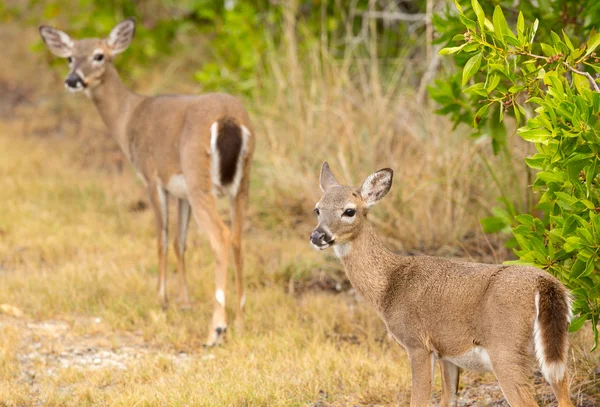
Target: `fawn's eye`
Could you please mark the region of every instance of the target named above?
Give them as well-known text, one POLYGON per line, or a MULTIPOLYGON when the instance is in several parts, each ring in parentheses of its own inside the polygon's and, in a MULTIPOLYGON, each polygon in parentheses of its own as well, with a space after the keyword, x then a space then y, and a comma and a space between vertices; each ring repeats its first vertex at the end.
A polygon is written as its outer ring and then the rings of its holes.
POLYGON ((68 62, 70 65, 73 61, 73 59, 70 55, 69 57, 67 57, 68 62))
POLYGON ((314 212, 318 217, 320 214, 320 210, 317 208, 316 209, 315 207, 314 212))
POLYGON ((103 60, 104 59, 104 55, 102 54, 95 54, 93 58, 95 62, 96 61, 99 62, 103 60))
POLYGON ((346 209, 343 213, 342 216, 353 217, 356 213, 356 209, 352 208, 348 208, 350 209, 346 209))

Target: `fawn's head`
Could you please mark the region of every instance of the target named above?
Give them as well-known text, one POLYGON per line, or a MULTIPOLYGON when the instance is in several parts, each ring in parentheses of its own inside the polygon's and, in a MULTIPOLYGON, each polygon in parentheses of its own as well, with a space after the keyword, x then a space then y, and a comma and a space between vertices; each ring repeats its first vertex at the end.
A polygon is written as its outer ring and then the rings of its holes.
POLYGON ((51 27, 42 25, 39 29, 42 39, 53 54, 68 60, 70 71, 65 81, 65 86, 69 91, 74 92, 93 88, 102 82, 107 64, 111 63, 114 56, 124 51, 132 41, 135 31, 135 22, 133 18, 129 18, 115 26, 107 38, 103 39, 94 38, 78 40, 73 40, 64 32, 51 27))
POLYGON ((318 249, 323 250, 335 244, 341 244, 353 240, 360 232, 366 220, 368 209, 380 201, 391 188, 393 176, 393 170, 386 168, 369 175, 360 188, 340 185, 335 178, 327 162, 322 165, 320 177, 320 187, 323 192, 323 196, 316 205, 314 210, 318 217, 318 224, 312 233, 310 239, 311 244, 318 249))

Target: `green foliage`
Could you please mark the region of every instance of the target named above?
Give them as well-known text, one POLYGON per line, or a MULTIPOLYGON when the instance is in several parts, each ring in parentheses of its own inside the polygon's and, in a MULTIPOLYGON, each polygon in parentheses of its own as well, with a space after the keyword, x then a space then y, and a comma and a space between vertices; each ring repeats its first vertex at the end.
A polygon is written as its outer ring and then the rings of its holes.
MULTIPOLYGON (((598 175, 600 144, 600 88, 587 70, 600 72, 600 62, 594 51, 600 44, 600 35, 591 30, 589 39, 571 38, 563 31, 559 34, 549 30, 543 39, 537 40, 536 33, 542 30, 537 19, 528 25, 522 11, 518 14, 515 31, 511 30, 500 6, 495 6, 491 22, 476 0, 472 0, 471 13, 465 13, 457 2, 459 18, 467 32, 454 37, 454 41, 461 41, 460 46, 444 48, 440 54, 464 54, 462 58, 467 60, 462 69, 462 85, 470 85, 462 91, 468 97, 460 109, 476 111, 471 123, 477 129, 484 121, 502 121, 506 115, 513 116, 518 124, 526 124, 518 129, 519 136, 535 145, 537 153, 526 160, 528 166, 537 172, 533 188, 541 193, 538 208, 547 214, 546 222, 529 214, 515 215, 515 226, 511 229, 519 247, 514 251, 520 259, 511 263, 533 265, 545 269, 565 283, 575 298, 573 308, 578 317, 571 323, 571 330, 578 330, 586 320, 591 320, 595 336, 595 347, 598 342, 598 321, 600 314, 600 186, 598 175)), ((464 121, 461 113, 451 110, 456 120, 464 121)), ((488 228, 494 231, 499 226, 489 219, 488 228)))
MULTIPOLYGON (((137 23, 135 44, 116 61, 119 66, 135 73, 153 67, 160 59, 186 53, 185 43, 207 43, 201 58, 203 63, 189 72, 205 89, 245 94, 262 87, 261 77, 274 79, 271 63, 274 57, 284 61, 285 43, 286 12, 292 12, 293 31, 296 36, 295 51, 301 61, 325 39, 327 50, 334 57, 343 56, 347 46, 352 48, 365 46, 365 44, 348 44, 346 36, 360 34, 370 21, 376 21, 378 58, 396 58, 398 48, 418 41, 419 35, 403 23, 388 27, 377 20, 364 20, 363 14, 370 8, 370 0, 359 0, 353 3, 351 14, 348 5, 325 0, 299 0, 297 9, 291 10, 291 2, 275 2, 268 0, 238 0, 233 7, 225 8, 225 0, 178 0, 133 2, 128 0, 27 0, 9 8, 0 2, 0 21, 26 21, 29 25, 50 24, 66 31, 75 38, 94 37, 107 34, 116 23, 126 17, 136 17, 137 23)), ((420 0, 412 6, 415 12, 424 10, 424 1, 420 0)), ((40 39, 34 48, 42 51, 43 45, 40 39)), ((363 55, 370 56, 366 47, 363 55)))

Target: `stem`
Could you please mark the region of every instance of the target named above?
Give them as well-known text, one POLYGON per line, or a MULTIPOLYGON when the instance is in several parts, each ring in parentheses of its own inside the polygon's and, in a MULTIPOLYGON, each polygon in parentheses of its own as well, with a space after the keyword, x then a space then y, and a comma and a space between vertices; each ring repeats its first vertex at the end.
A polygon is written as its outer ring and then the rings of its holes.
POLYGON ((596 92, 600 92, 600 88, 593 78, 588 72, 580 71, 569 65, 565 62, 562 62, 565 67, 566 67, 570 70, 575 73, 586 77, 596 92))
MULTIPOLYGON (((573 67, 567 63, 561 60, 562 65, 571 71, 579 75, 585 76, 588 80, 590 84, 596 92, 600 92, 600 88, 591 75, 587 72, 581 71, 573 67)), ((525 55, 537 59, 547 60, 547 57, 542 56, 533 54, 525 51, 520 51, 516 54, 525 55)))

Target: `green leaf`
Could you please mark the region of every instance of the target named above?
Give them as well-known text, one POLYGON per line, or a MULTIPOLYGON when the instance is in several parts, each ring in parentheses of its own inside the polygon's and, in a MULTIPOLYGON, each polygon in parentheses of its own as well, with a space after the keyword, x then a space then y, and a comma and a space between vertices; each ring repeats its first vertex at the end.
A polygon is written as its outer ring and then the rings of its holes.
POLYGON ((543 43, 542 42, 541 47, 544 54, 544 55, 548 56, 552 56, 558 54, 558 53, 555 48, 547 44, 543 43))
POLYGON ((486 88, 488 95, 497 87, 500 82, 501 79, 499 75, 493 74, 491 75, 486 88))
POLYGON ((528 214, 523 214, 515 217, 516 220, 520 223, 528 226, 533 227, 534 223, 534 219, 532 215, 528 214))
POLYGON ((571 41, 564 31, 564 29, 562 32, 564 41, 571 53, 575 53, 575 49, 571 41))
POLYGON ((505 219, 498 217, 492 216, 494 217, 488 217, 481 220, 482 226, 485 233, 497 233, 511 225, 506 223, 505 219))
POLYGON ((576 332, 581 329, 584 325, 588 318, 588 314, 584 314, 572 320, 569 327, 569 332, 576 332))
POLYGON ((517 31, 519 40, 523 39, 524 37, 524 32, 525 28, 524 17, 522 11, 520 11, 518 16, 517 25, 517 31))
POLYGON ((596 48, 600 45, 600 33, 596 33, 595 35, 591 37, 587 44, 587 49, 585 53, 585 57, 593 53, 596 48))
POLYGON ((508 90, 509 93, 518 93, 526 89, 526 87, 522 85, 517 85, 510 87, 508 90))
POLYGON ((477 128, 481 120, 486 114, 493 102, 489 102, 491 103, 486 104, 479 109, 475 115, 473 127, 477 128))
POLYGON ((479 70, 481 63, 482 53, 480 52, 469 59, 465 65, 462 76, 462 86, 466 85, 469 79, 479 70))
POLYGON ((552 134, 546 130, 541 128, 537 129, 533 129, 523 130, 526 128, 522 128, 518 130, 519 136, 525 140, 536 143, 541 143, 547 145, 549 140, 552 136, 552 134))
POLYGON ((472 7, 476 15, 480 30, 483 34, 484 31, 485 21, 485 14, 482 8, 477 0, 472 0, 472 7))
POLYGON ((533 43, 539 24, 539 20, 537 19, 533 22, 531 34, 529 41, 531 43, 533 43))
POLYGON ((501 6, 497 5, 494 10, 493 14, 493 18, 494 34, 498 40, 504 43, 504 37, 503 32, 509 31, 507 23, 502 11, 501 6))
POLYGON ((457 9, 458 9, 461 14, 463 14, 463 10, 461 6, 460 5, 457 0, 455 0, 455 5, 457 9))
POLYGON ((465 43, 461 45, 456 47, 450 47, 444 48, 439 51, 439 55, 448 55, 456 53, 460 51, 466 46, 469 44, 467 43, 465 43))
POLYGON ((582 75, 577 74, 573 74, 572 77, 576 88, 581 95, 585 90, 589 90, 590 88, 590 83, 586 77, 582 75))

